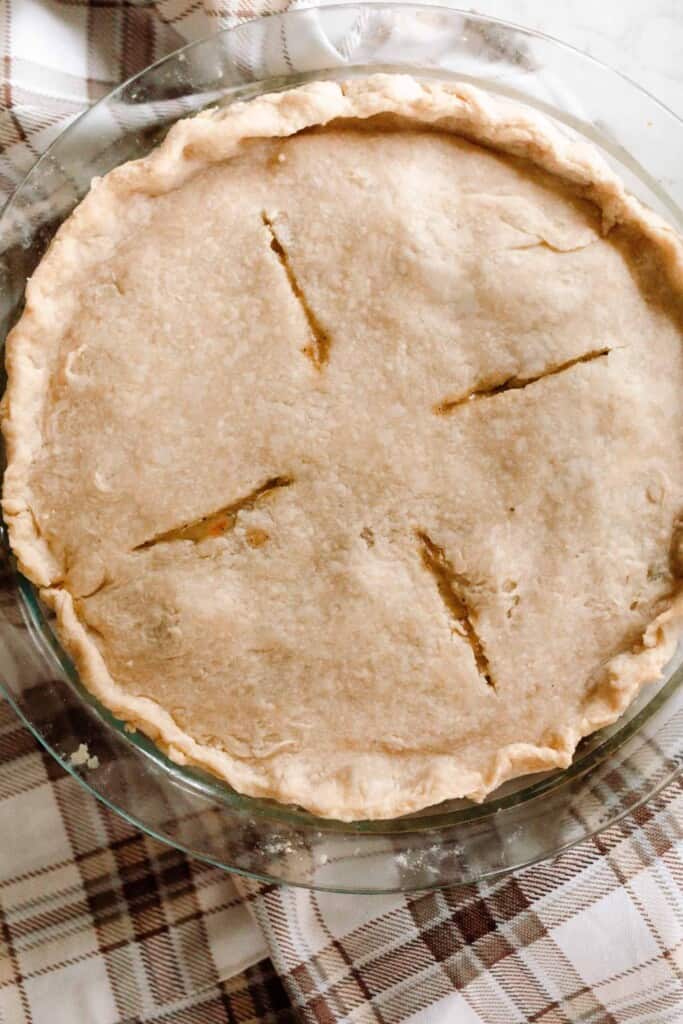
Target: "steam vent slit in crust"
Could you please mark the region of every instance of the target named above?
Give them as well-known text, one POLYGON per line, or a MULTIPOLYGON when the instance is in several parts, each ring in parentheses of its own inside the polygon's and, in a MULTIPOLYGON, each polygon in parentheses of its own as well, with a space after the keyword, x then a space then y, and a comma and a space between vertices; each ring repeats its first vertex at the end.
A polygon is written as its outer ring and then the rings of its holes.
POLYGON ((56 613, 60 634, 86 685, 113 713, 151 736, 175 761, 204 767, 247 795, 270 797, 339 819, 388 818, 461 796, 481 800, 507 778, 568 765, 580 738, 617 719, 645 684, 659 679, 681 633, 683 249, 675 231, 629 195, 599 155, 529 109, 468 86, 377 75, 344 83, 323 81, 179 120, 156 151, 99 179, 58 233, 27 288, 25 312, 7 342, 8 387, 3 424, 8 454, 2 506, 19 565, 56 613))

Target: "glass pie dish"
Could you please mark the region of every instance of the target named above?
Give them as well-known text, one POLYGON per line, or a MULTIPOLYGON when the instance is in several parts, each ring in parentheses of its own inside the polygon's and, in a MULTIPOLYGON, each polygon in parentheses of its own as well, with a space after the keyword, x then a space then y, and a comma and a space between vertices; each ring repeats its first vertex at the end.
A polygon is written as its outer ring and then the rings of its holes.
MULTIPOLYGON (((3 530, 0 614, 0 687, 19 716, 59 763, 102 801, 147 833, 229 870, 275 881, 349 892, 413 890, 481 879, 552 855, 607 826, 670 781, 683 763, 683 695, 680 651, 658 685, 647 688, 620 721, 583 741, 569 770, 509 782, 480 805, 458 800, 390 821, 343 823, 317 818, 297 808, 243 796, 202 771, 174 764, 144 735, 129 731, 86 691, 62 649, 32 585, 16 572, 3 530), (89 756, 72 757, 85 743, 89 756)), ((88 188, 92 178, 151 149, 180 115, 319 78, 345 78, 380 71, 407 71, 419 76, 472 82, 540 109, 570 136, 582 135, 595 144, 636 194, 681 229, 681 182, 676 180, 683 154, 683 123, 630 81, 558 42, 497 21, 442 7, 383 4, 350 4, 291 12, 246 23, 180 50, 121 86, 71 125, 32 170, 0 217, 3 332, 20 312, 24 286, 54 232, 88 188)))

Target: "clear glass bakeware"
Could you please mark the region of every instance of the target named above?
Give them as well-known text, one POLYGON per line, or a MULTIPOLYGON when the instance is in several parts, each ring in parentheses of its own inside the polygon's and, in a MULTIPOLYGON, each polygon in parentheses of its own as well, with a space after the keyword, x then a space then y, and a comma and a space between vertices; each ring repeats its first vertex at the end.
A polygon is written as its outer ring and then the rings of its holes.
MULTIPOLYGON (((570 769, 508 784, 480 806, 458 801, 392 821, 343 823, 319 819, 298 809, 242 796, 206 773, 172 764, 144 735, 129 732, 83 688, 71 663, 61 650, 32 586, 15 571, 4 530, 0 539, 0 687, 18 715, 54 758, 109 807, 158 839, 230 870, 269 880, 347 892, 409 891, 481 879, 548 857, 609 825, 672 780, 683 764, 683 690, 678 657, 659 686, 650 687, 617 724, 584 740, 570 769), (99 761, 97 768, 73 765, 69 757, 84 742, 99 761)), ((174 120, 212 104, 228 103, 317 78, 341 79, 381 71, 401 71, 440 79, 472 82, 545 111, 567 134, 583 136, 597 146, 639 197, 683 228, 683 122, 634 83, 583 54, 550 38, 498 21, 445 7, 386 4, 344 4, 291 12, 245 23, 178 51, 121 86, 75 121, 34 167, 0 216, 0 314, 4 334, 20 311, 25 283, 59 225, 87 190, 92 178, 153 148, 174 120)))

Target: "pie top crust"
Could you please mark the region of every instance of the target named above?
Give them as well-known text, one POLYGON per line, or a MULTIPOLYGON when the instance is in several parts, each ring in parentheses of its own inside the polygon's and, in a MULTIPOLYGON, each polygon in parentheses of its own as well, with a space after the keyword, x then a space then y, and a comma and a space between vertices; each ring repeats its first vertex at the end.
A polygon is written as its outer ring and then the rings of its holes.
POLYGON ((101 178, 61 229, 27 287, 25 312, 8 339, 3 430, 9 452, 2 505, 18 562, 56 612, 61 635, 86 684, 114 713, 151 735, 175 761, 204 766, 244 793, 298 803, 316 813, 346 819, 391 817, 461 795, 479 800, 507 778, 570 763, 578 739, 615 719, 671 657, 682 626, 678 516, 683 506, 682 249, 675 231, 629 196, 602 158, 529 110, 471 87, 377 75, 340 84, 322 81, 179 121, 158 150, 101 178))

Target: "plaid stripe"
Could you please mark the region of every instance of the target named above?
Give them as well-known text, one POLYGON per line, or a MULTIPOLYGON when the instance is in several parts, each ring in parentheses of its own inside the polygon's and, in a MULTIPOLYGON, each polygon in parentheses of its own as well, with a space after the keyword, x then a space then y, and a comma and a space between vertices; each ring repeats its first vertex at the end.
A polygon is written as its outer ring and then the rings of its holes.
POLYGON ((0 97, 0 203, 4 201, 48 145, 72 119, 115 86, 186 43, 203 37, 213 31, 262 14, 287 9, 290 0, 162 0, 152 3, 116 0, 42 0, 29 6, 21 0, 0 0, 0 57, 2 61, 2 79, 0 97))
POLYGON ((305 1021, 376 1021, 393 1024, 410 1018, 492 1024, 572 1024, 577 1021, 593 1024, 681 1024, 683 1013, 683 779, 679 779, 650 802, 597 837, 553 860, 490 883, 460 886, 415 897, 385 897, 369 900, 363 909, 357 900, 350 914, 344 897, 270 888, 267 892, 240 878, 238 887, 253 898, 252 907, 267 936, 275 965, 305 1021), (431 1005, 434 1017, 421 1017, 431 1005))
POLYGON ((253 944, 251 919, 227 875, 216 868, 193 861, 143 835, 95 801, 45 753, 2 702, 0 718, 0 1019, 5 1024, 83 1019, 101 1024, 123 1021, 286 1021, 294 1019, 286 993, 267 961, 226 980, 238 958, 253 944))

